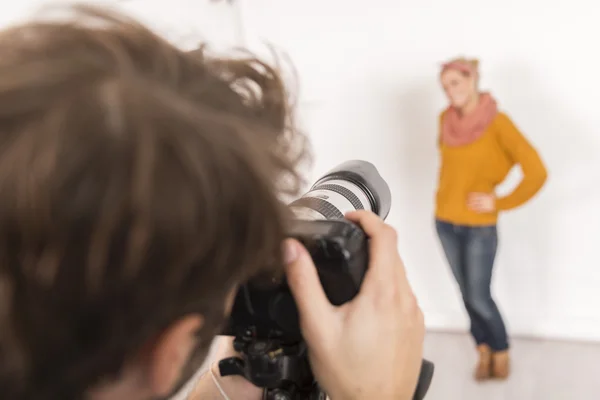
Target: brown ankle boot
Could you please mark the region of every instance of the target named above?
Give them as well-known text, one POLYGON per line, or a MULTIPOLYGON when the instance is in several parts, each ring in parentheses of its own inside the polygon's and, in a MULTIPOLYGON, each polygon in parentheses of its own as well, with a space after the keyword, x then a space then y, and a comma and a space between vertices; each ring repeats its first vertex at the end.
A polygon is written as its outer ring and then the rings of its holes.
POLYGON ((490 378, 491 374, 492 360, 492 353, 490 347, 485 344, 481 344, 477 348, 479 355, 479 360, 475 370, 474 377, 477 381, 485 380, 490 378))
POLYGON ((492 353, 492 377, 499 379, 505 379, 509 377, 510 371, 510 359, 508 351, 503 351, 499 352, 492 353))

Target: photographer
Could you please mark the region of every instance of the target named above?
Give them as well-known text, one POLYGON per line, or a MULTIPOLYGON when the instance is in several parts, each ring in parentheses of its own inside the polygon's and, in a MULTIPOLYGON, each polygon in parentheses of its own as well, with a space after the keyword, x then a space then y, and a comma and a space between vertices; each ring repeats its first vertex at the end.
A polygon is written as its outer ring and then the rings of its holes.
MULTIPOLYGON (((360 293, 352 302, 334 308, 325 297, 310 257, 300 244, 284 238, 288 212, 277 196, 296 194, 302 183, 296 171, 307 153, 304 137, 293 128, 283 85, 275 71, 259 61, 215 58, 202 51, 186 54, 131 19, 89 7, 75 7, 70 19, 34 22, 0 31, 0 337, 0 392, 3 400, 136 400, 170 398, 200 367, 215 336, 221 331, 238 285, 258 272, 277 271, 283 264, 300 311, 302 330, 310 349, 310 360, 316 377, 332 399, 411 399, 422 359, 423 320, 398 254, 394 230, 372 213, 359 212, 348 215, 371 237, 371 262, 360 293)), ((238 377, 220 377, 215 367, 200 379, 190 397, 205 400, 226 396, 233 400, 260 398, 260 390, 238 377)), ((222 338, 221 358, 232 352, 231 342, 222 338)))

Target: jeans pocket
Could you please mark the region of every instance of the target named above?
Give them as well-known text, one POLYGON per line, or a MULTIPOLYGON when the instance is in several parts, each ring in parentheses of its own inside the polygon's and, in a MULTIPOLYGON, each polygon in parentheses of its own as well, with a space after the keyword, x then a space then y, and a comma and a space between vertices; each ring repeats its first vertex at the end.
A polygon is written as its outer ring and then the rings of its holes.
POLYGON ((471 232, 474 236, 482 238, 493 238, 497 237, 497 229, 496 225, 492 225, 490 226, 486 226, 476 227, 472 228, 471 232))
POLYGON ((471 229, 469 233, 468 246, 472 252, 479 254, 495 254, 498 243, 497 226, 485 226, 483 227, 476 227, 471 229))
POLYGON ((492 270, 494 265, 498 242, 497 237, 497 231, 495 226, 486 226, 484 227, 478 227, 471 229, 465 249, 465 259, 469 284, 475 285, 471 287, 470 294, 476 297, 481 296, 487 299, 489 291, 489 285, 491 285, 492 270))

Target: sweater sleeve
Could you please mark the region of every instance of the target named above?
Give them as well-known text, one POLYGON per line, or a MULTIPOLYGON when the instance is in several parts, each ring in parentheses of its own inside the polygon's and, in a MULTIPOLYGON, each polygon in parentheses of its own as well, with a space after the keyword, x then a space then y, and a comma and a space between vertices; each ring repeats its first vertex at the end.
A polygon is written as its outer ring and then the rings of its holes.
POLYGON ((528 141, 508 117, 500 113, 499 118, 498 135, 500 144, 513 162, 520 165, 523 173, 523 177, 519 185, 508 195, 497 199, 496 206, 498 210, 507 210, 515 208, 523 204, 533 197, 543 186, 547 178, 547 170, 537 151, 528 141))

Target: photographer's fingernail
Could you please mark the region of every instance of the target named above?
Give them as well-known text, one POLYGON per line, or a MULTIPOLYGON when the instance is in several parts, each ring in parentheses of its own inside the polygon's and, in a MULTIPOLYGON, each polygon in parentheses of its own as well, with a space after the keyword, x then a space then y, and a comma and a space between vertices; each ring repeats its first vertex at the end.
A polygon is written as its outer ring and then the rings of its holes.
POLYGON ((294 262, 298 259, 300 253, 298 243, 295 241, 290 239, 286 239, 284 243, 284 261, 286 264, 290 264, 294 262))

